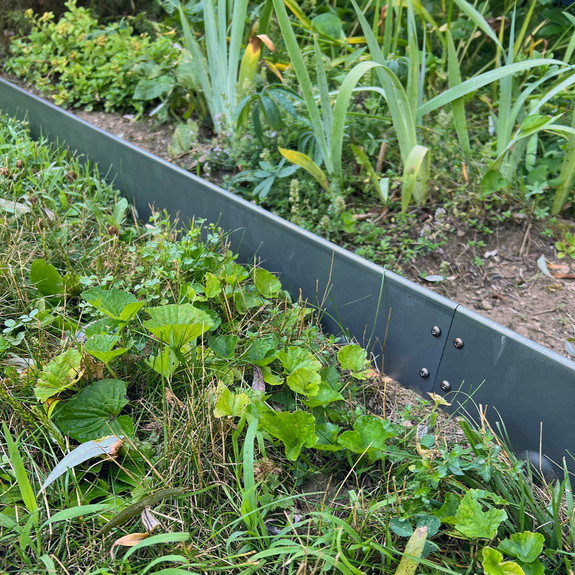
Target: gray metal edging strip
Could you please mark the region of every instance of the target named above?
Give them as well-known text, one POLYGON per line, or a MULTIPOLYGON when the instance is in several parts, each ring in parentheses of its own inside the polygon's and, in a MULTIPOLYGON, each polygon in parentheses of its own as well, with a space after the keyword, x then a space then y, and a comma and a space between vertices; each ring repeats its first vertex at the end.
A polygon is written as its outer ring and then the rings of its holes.
MULTIPOLYGON (((245 263, 256 257, 270 270, 279 274, 283 284, 291 293, 325 305, 324 327, 336 335, 344 331, 362 343, 372 340, 380 364, 384 363, 385 372, 405 386, 423 393, 434 390, 441 391, 441 382, 445 380, 456 390, 464 380, 474 387, 480 385, 475 374, 486 373, 485 381, 476 393, 487 399, 497 397, 497 409, 506 413, 505 423, 511 440, 521 451, 524 447, 523 434, 528 433, 530 450, 533 436, 531 422, 526 422, 516 407, 516 398, 500 393, 500 374, 510 377, 514 373, 504 367, 519 354, 526 366, 519 375, 527 380, 511 383, 513 389, 521 388, 535 394, 541 361, 560 382, 554 382, 551 402, 564 403, 575 391, 575 363, 568 360, 438 295, 377 266, 248 202, 101 130, 5 81, 0 80, 0 108, 14 116, 28 119, 33 137, 44 135, 95 161, 121 191, 133 200, 141 216, 146 218, 151 204, 186 219, 204 218, 230 231, 231 246, 245 263), (503 350, 493 365, 493 357, 483 351, 503 336, 514 343, 503 350), (465 334, 467 354, 455 354, 451 341, 458 330, 465 334), (475 329, 482 337, 473 337, 475 329)), ((566 449, 575 450, 573 425, 561 417, 560 436, 544 439, 545 450, 555 458, 566 449)), ((544 409, 538 419, 546 421, 552 414, 544 409)))

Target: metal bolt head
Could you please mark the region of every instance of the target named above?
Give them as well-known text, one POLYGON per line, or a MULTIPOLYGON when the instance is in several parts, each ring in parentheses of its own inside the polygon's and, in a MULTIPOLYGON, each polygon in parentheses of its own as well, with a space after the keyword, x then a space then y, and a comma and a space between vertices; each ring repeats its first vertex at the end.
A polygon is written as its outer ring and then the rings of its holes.
POLYGON ((432 336, 436 337, 440 337, 441 333, 441 328, 438 326, 433 326, 431 330, 431 332, 432 336))
POLYGON ((441 389, 445 392, 449 392, 451 389, 451 385, 447 380, 443 380, 440 384, 441 389))
POLYGON ((429 377, 429 370, 426 368, 424 367, 420 369, 419 373, 420 377, 424 378, 424 379, 429 377))
POLYGON ((464 347, 464 343, 462 339, 460 338, 455 338, 453 342, 454 347, 457 349, 461 349, 464 347))

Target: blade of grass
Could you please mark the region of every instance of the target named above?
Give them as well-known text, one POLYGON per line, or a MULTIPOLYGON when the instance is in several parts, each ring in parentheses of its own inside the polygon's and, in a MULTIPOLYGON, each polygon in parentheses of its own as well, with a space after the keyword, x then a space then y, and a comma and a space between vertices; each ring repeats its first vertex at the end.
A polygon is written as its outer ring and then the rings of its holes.
MULTIPOLYGON (((458 98, 451 103, 454 122, 459 142, 466 156, 469 156, 471 152, 463 98, 458 98)), ((462 78, 458 59, 451 33, 448 28, 447 32, 448 70, 449 84, 450 88, 461 84, 462 78)))
POLYGON ((430 157, 428 148, 417 144, 413 149, 408 158, 404 168, 402 187, 402 212, 406 211, 412 197, 419 206, 425 204, 427 193, 427 185, 429 177, 430 165, 430 157))
POLYGON ((6 441, 11 465, 16 476, 18 486, 23 502, 30 513, 35 512, 38 508, 37 502, 22 459, 19 452, 17 444, 12 437, 6 423, 2 422, 3 431, 6 441))
POLYGON ((470 4, 464 0, 454 0, 462 12, 496 44, 503 53, 503 48, 497 36, 491 27, 482 15, 470 4))
POLYGON ((373 60, 382 66, 376 69, 377 77, 384 91, 384 95, 389 108, 396 135, 399 145, 403 161, 406 161, 417 141, 415 121, 406 92, 397 77, 386 65, 385 59, 377 41, 368 23, 355 0, 351 0, 363 30, 373 60))
POLYGON ((374 62, 361 62, 348 72, 340 88, 333 111, 333 129, 331 141, 331 155, 333 163, 333 171, 336 177, 341 177, 342 167, 342 156, 344 132, 350 101, 355 87, 360 80, 367 72, 380 65, 374 62))
MULTIPOLYGON (((567 146, 561 167, 558 184, 555 192, 553 204, 551 212, 552 215, 558 215, 568 199, 570 193, 572 193, 575 180, 575 134, 570 134, 568 138, 567 146)), ((572 113, 571 128, 575 129, 575 108, 572 113)))

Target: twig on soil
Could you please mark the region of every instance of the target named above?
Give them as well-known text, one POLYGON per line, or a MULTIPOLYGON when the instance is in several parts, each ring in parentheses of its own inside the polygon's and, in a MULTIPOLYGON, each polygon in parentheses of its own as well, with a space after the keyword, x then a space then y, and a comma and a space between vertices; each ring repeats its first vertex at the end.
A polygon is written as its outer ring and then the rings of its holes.
POLYGON ((533 223, 529 222, 519 251, 519 257, 523 257, 526 244, 527 244, 527 254, 530 243, 530 232, 532 224, 533 223))

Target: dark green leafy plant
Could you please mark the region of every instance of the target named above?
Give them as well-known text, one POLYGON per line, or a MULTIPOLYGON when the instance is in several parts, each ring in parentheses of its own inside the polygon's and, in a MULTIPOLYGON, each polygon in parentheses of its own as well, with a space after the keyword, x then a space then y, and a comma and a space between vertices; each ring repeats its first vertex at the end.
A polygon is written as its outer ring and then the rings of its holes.
POLYGON ((140 115, 150 103, 169 99, 176 83, 175 67, 180 55, 168 38, 160 36, 153 40, 147 35, 136 36, 126 20, 102 28, 86 9, 76 6, 75 0, 65 3, 67 11, 57 23, 50 12, 38 17, 27 11, 33 29, 27 38, 15 40, 10 47, 11 56, 6 60, 6 69, 34 85, 44 93, 53 96, 55 102, 65 107, 83 107, 88 110, 100 106, 107 110, 136 110, 140 115))

